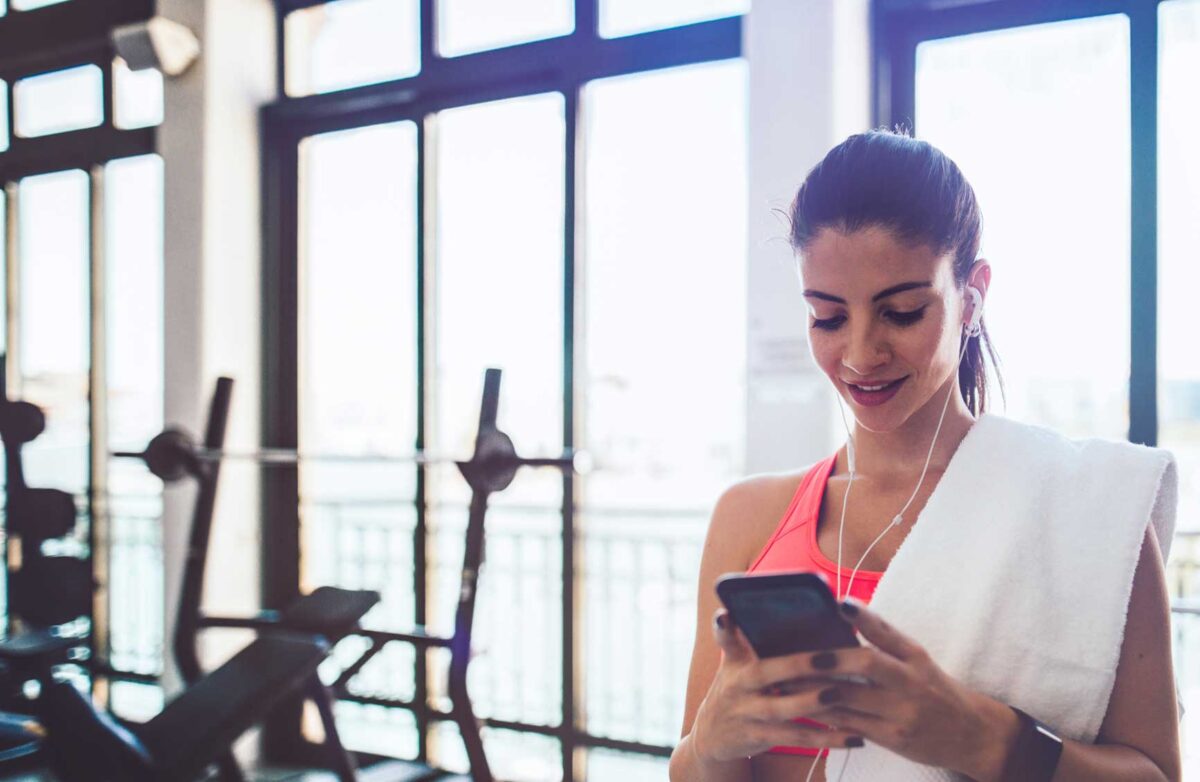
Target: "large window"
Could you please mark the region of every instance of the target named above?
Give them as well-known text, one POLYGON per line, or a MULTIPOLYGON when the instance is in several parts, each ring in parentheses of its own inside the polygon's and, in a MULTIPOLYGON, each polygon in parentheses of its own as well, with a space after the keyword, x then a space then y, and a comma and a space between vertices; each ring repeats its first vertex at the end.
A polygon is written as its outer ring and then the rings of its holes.
MULTIPOLYGON (((265 378, 265 442, 319 455, 290 476, 277 469, 265 476, 268 602, 325 584, 378 589, 385 597, 366 624, 399 633, 415 622, 448 636, 459 589, 469 491, 455 466, 404 464, 412 449, 465 458, 473 447, 484 368, 504 370, 499 425, 527 456, 586 448, 598 465, 586 478, 526 470, 490 503, 469 683, 492 769, 499 778, 529 780, 662 780, 680 722, 699 552, 711 502, 743 469, 745 303, 746 71, 740 53, 742 1, 656 4, 538 0, 503 4, 458 0, 403 3, 343 0, 327 3, 281 2, 286 95, 266 113, 270 229, 265 311, 281 313, 267 328, 266 350, 282 357, 265 378), (350 73, 342 50, 360 53, 350 73)), ((448 710, 445 649, 419 655, 406 643, 392 642, 351 680, 337 710, 343 739, 353 749, 466 771, 467 759, 448 710)), ((268 728, 271 752, 301 757, 316 732, 282 723, 268 728)), ((334 656, 346 662, 368 642, 350 637, 334 656)))
POLYGON ((1200 635, 1200 357, 1194 344, 1200 325, 1192 294, 1200 281, 1195 248, 1200 239, 1200 160, 1194 139, 1200 104, 1200 0, 1041 3, 1021 1, 946 4, 880 0, 878 122, 903 123, 952 155, 977 190, 985 217, 984 253, 994 265, 994 281, 987 312, 1008 388, 1008 414, 1079 435, 1120 436, 1173 450, 1179 464, 1180 496, 1178 523, 1167 575, 1173 602, 1175 668, 1188 712, 1183 727, 1186 778, 1200 765, 1200 671, 1196 664, 1200 635))
POLYGON ((741 261, 745 236, 746 164, 744 62, 728 61, 593 82, 585 92, 587 209, 585 357, 588 382, 583 418, 585 441, 603 469, 584 483, 581 522, 585 560, 585 625, 583 642, 587 688, 587 722, 592 731, 635 741, 668 744, 677 740, 688 671, 678 661, 688 660, 695 629, 692 601, 699 543, 717 492, 742 473, 744 432, 745 265, 741 261))
MULTIPOLYGON (((140 450, 163 428, 163 164, 155 154, 113 160, 104 167, 104 222, 106 367, 106 438, 109 451, 140 450)), ((164 597, 161 521, 162 517, 161 482, 137 462, 116 459, 107 463, 107 528, 112 542, 108 567, 109 657, 113 669, 144 676, 157 675, 162 668, 164 597)), ((132 682, 112 684, 113 708, 141 712, 140 702, 157 700, 155 692, 132 682)))
POLYGON ((98 9, 87 3, 15 0, 0 4, 0 252, 6 304, 0 348, 6 357, 7 396, 36 403, 46 413, 46 431, 24 450, 25 476, 30 486, 64 489, 76 495, 81 514, 73 539, 56 548, 90 560, 99 590, 88 620, 93 631, 86 661, 90 673, 111 678, 111 704, 119 711, 153 711, 139 704, 162 700, 153 684, 162 667, 161 484, 135 467, 108 461, 109 450, 139 448, 162 426, 162 165, 154 151, 154 127, 162 118, 162 82, 154 73, 132 72, 114 56, 109 38, 111 27, 148 18, 153 9, 150 0, 112 0, 98 9))
POLYGON ((921 43, 916 50, 916 127, 918 135, 942 149, 960 166, 976 192, 985 218, 983 256, 990 259, 994 271, 986 314, 990 335, 1001 357, 1008 414, 1076 436, 1124 437, 1128 430, 1130 181, 1129 22, 1122 14, 966 35, 921 43))
MULTIPOLYGON (((564 99, 560 93, 541 93, 443 110, 428 125, 437 145, 433 160, 435 224, 430 324, 434 342, 431 388, 435 395, 427 443, 441 452, 470 453, 476 432, 483 371, 490 365, 504 368, 501 427, 510 430, 518 451, 533 454, 563 450, 563 380, 565 140, 564 99)), ((553 725, 562 715, 562 549, 556 542, 562 527, 563 481, 558 473, 526 471, 490 504, 486 573, 481 584, 476 624, 479 655, 470 672, 480 712, 498 720, 553 725)), ((429 471, 432 597, 430 624, 443 634, 451 634, 460 580, 469 490, 455 466, 442 464, 429 471)), ((489 730, 488 749, 509 776, 545 781, 562 778, 562 751, 552 739, 489 730)), ((444 652, 433 655, 431 688, 435 702, 450 706, 444 684, 450 655, 444 652)), ((442 723, 436 746, 440 762, 461 765, 451 723, 442 723)))

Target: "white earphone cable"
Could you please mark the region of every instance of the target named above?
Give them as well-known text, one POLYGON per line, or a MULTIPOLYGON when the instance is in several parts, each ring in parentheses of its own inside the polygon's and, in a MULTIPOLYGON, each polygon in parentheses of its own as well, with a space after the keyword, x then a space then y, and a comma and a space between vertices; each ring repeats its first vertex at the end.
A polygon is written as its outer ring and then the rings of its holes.
POLYGON ((827 758, 828 754, 827 750, 822 750, 815 756, 811 765, 807 776, 805 782, 811 782, 815 770, 818 765, 823 753, 827 758))
MULTIPOLYGON (((891 522, 874 540, 864 552, 853 569, 845 594, 849 596, 858 571, 868 554, 886 533, 903 521, 903 516, 917 496, 926 476, 941 428, 956 385, 951 383, 947 393, 935 432, 919 480, 908 500, 891 522)), ((856 472, 852 469, 845 499, 844 499, 839 527, 838 582, 840 588, 840 581, 842 564, 841 557, 841 542, 846 509, 856 472)), ((956 367, 960 364, 969 344, 969 339, 964 339, 963 346, 956 367)), ((839 410, 842 402, 839 397, 839 410)), ((844 412, 842 420, 845 424, 844 412)))
POLYGON ((841 590, 841 569, 844 523, 846 510, 853 485, 855 476, 855 463, 853 437, 848 425, 843 404, 839 396, 837 403, 842 422, 847 434, 847 452, 850 475, 846 493, 843 502, 839 524, 838 547, 838 568, 835 576, 836 580, 836 594, 839 604, 843 598, 843 594, 841 590))
MULTIPOLYGON (((821 758, 824 757, 826 760, 826 769, 828 772, 828 760, 830 756, 829 748, 825 748, 820 751, 817 756, 815 756, 808 773, 805 782, 811 782, 813 776, 821 758)), ((841 782, 843 776, 849 761, 849 752, 844 758, 843 763, 838 775, 838 782, 841 782)))

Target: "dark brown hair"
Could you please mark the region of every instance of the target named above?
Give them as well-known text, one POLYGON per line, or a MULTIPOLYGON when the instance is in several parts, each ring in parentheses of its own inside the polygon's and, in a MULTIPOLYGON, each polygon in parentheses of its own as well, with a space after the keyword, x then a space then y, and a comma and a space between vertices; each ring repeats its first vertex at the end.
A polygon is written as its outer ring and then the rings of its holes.
MULTIPOLYGON (((802 252, 822 228, 833 228, 846 234, 871 226, 885 227, 906 243, 930 246, 939 256, 949 253, 953 256, 952 266, 956 283, 961 291, 980 249, 983 219, 973 190, 955 163, 934 146, 900 132, 876 130, 852 136, 831 150, 810 172, 797 193, 790 211, 792 249, 802 252)), ((984 324, 980 337, 972 337, 958 369, 961 393, 968 408, 977 416, 986 409, 988 378, 985 356, 989 359, 999 381, 998 360, 984 324)))

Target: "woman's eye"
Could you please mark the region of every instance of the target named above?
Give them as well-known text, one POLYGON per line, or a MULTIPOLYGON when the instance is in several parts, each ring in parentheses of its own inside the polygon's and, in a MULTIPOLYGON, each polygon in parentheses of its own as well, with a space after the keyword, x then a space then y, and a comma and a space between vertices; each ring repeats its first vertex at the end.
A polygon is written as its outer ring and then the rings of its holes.
POLYGON ((812 327, 818 329, 830 331, 835 330, 843 324, 845 320, 845 316, 839 315, 832 318, 822 319, 814 318, 812 322, 812 327))
POLYGON ((898 325, 904 326, 911 325, 921 320, 924 314, 926 307, 922 307, 916 310, 904 312, 893 311, 886 313, 886 317, 898 325))

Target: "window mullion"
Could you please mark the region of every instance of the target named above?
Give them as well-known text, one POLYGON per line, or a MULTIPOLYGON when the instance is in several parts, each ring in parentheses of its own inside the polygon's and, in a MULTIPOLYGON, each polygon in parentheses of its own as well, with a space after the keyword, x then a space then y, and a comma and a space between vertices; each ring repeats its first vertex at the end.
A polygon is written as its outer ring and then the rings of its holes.
POLYGON ((5 368, 6 386, 4 395, 10 399, 19 398, 19 384, 20 380, 18 347, 20 343, 18 311, 19 302, 20 264, 18 233, 19 201, 19 187, 16 181, 5 183, 6 197, 6 241, 5 288, 6 294, 5 311, 6 323, 5 368))
MULTIPOLYGON (((432 266, 434 243, 430 241, 434 227, 433 217, 436 192, 431 170, 436 171, 429 163, 436 151, 430 142, 432 116, 416 120, 416 283, 416 370, 417 378, 416 401, 416 418, 417 436, 414 445, 419 453, 427 448, 427 417, 432 409, 426 404, 430 386, 427 370, 434 312, 430 306, 434 299, 426 285, 432 266)), ((421 627, 427 626, 429 613, 428 576, 428 506, 429 468, 424 464, 416 464, 416 521, 413 535, 415 623, 421 627)), ((414 701, 421 706, 414 713, 417 728, 418 760, 428 762, 430 721, 427 708, 429 687, 428 650, 416 649, 414 674, 415 692, 414 701)), ((422 49, 432 51, 432 44, 426 48, 425 31, 433 28, 425 22, 427 10, 431 12, 432 0, 422 0, 422 49)))
POLYGON ((599 38, 599 0, 575 0, 575 27, 576 35, 581 36, 588 40, 594 40, 599 38))
MULTIPOLYGON (((586 776, 586 761, 576 749, 576 733, 585 691, 582 685, 583 655, 578 643, 577 627, 583 626, 582 601, 576 598, 575 477, 571 471, 564 471, 562 503, 562 699, 562 738, 563 780, 583 782, 586 776)), ((565 451, 573 449, 577 440, 575 429, 576 376, 575 365, 576 351, 575 302, 579 292, 576 285, 577 255, 578 200, 581 194, 579 171, 583 161, 579 152, 580 138, 580 84, 571 84, 564 92, 565 147, 564 168, 564 295, 563 340, 564 350, 563 373, 563 443, 565 451)), ((577 6, 594 5, 595 0, 582 0, 577 6)))
MULTIPOLYGON (((93 597, 92 614, 92 630, 89 639, 93 659, 109 659, 109 633, 108 586, 109 582, 108 531, 98 528, 108 524, 107 504, 107 371, 105 297, 106 292, 105 235, 105 186, 103 165, 95 165, 90 172, 90 262, 89 266, 90 308, 89 338, 90 342, 89 381, 89 502, 88 552, 95 583, 99 585, 93 597)), ((106 121, 111 124, 111 82, 105 84, 106 121)), ((105 70, 111 80, 111 65, 105 70)))
POLYGON ((1158 75, 1158 22, 1157 3, 1137 3, 1130 6, 1131 108, 1131 237, 1130 402, 1129 440, 1151 446, 1157 444, 1157 279, 1158 75))

